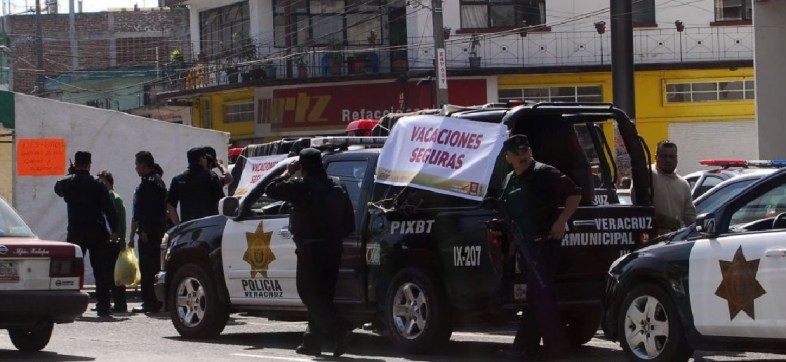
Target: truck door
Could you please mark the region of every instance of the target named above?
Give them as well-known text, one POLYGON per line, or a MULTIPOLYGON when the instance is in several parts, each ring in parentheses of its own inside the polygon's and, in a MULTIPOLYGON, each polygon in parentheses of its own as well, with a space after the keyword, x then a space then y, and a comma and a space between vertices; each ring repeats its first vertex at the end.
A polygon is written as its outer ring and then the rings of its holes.
POLYGON ((326 169, 328 176, 338 180, 347 190, 353 205, 355 213, 355 231, 343 240, 343 247, 342 260, 336 288, 335 300, 341 303, 362 303, 365 299, 365 250, 360 239, 362 220, 365 214, 365 205, 367 201, 366 183, 372 181, 373 170, 369 169, 370 163, 368 159, 362 158, 334 158, 326 157, 326 169))

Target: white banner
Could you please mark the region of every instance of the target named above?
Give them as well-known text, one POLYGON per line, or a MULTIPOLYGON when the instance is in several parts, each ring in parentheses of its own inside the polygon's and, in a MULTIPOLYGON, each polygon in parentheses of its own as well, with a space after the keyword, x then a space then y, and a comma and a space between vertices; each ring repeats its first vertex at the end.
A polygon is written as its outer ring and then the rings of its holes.
POLYGON ((401 118, 396 124, 381 152, 376 173, 376 182, 397 186, 410 186, 450 195, 481 201, 487 190, 496 159, 502 148, 502 144, 507 136, 507 128, 501 124, 487 123, 440 116, 414 116, 401 118))
POLYGON ((256 184, 260 180, 277 164, 288 157, 287 153, 278 155, 263 156, 247 158, 245 164, 241 177, 235 192, 233 196, 242 196, 249 192, 256 184))

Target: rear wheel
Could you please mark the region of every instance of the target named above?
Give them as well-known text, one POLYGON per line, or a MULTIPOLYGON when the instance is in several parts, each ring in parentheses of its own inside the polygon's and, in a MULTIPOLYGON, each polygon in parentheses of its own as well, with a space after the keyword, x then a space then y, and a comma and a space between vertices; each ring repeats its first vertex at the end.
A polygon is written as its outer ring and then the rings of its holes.
POLYGON ((452 332, 446 298, 444 294, 432 275, 416 268, 410 267, 402 270, 393 278, 387 292, 384 314, 387 331, 394 344, 400 349, 412 353, 421 353, 438 347, 448 341, 452 332))
POLYGON ((195 264, 186 264, 179 268, 172 279, 169 290, 168 307, 173 324, 181 336, 188 338, 209 338, 219 335, 228 321, 229 313, 227 306, 220 302, 215 284, 203 267, 195 264))
POLYGON ((53 322, 47 322, 29 329, 12 328, 8 330, 11 341, 16 348, 21 351, 33 352, 42 350, 49 342, 53 329, 53 322))
POLYGON ((570 345, 575 346, 584 345, 594 338, 600 326, 601 314, 601 310, 598 308, 582 308, 569 311, 564 321, 566 322, 566 334, 570 345))
POLYGON ((633 289, 624 300, 620 308, 619 321, 619 337, 621 346, 630 360, 639 361, 653 361, 658 362, 687 361, 692 353, 684 334, 676 307, 670 297, 662 288, 649 284, 644 284, 633 289))

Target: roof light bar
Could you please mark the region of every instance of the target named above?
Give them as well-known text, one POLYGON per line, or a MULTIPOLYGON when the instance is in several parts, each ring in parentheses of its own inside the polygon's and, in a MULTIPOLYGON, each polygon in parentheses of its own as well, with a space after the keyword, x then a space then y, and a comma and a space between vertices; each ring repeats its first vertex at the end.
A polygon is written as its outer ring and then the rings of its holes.
POLYGON ((732 167, 754 167, 767 168, 771 167, 775 168, 782 167, 786 167, 786 160, 725 160, 702 160, 698 163, 708 166, 713 166, 725 168, 732 167))
POLYGON ((318 148, 337 148, 345 146, 359 145, 364 146, 372 146, 381 147, 385 142, 387 138, 385 137, 351 137, 332 136, 328 137, 316 137, 311 139, 310 142, 311 147, 318 148))

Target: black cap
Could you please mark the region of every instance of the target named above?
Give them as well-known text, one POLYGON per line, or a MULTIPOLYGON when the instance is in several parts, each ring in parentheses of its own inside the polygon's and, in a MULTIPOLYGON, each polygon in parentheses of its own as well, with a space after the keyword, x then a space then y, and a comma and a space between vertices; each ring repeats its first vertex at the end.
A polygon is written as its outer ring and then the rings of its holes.
POLYGON ((190 164, 194 164, 198 163, 200 158, 207 156, 203 147, 195 147, 193 148, 192 148, 187 151, 187 155, 188 163, 190 164))
POLYGON ((299 153, 299 161, 302 168, 308 170, 312 170, 317 168, 322 169, 322 156, 320 151, 314 148, 303 148, 299 153))
POLYGON ((520 149, 527 150, 530 146, 527 136, 522 134, 518 134, 510 137, 503 143, 503 151, 514 151, 520 149))
POLYGON ((91 160, 91 153, 86 151, 77 151, 75 154, 74 160, 76 165, 87 165, 92 163, 91 160))
POLYGON ((203 148, 205 152, 209 164, 210 164, 214 163, 216 159, 216 151, 213 147, 209 146, 204 146, 203 148))

